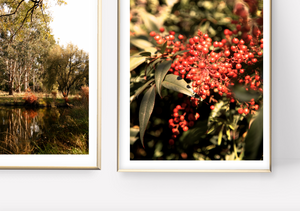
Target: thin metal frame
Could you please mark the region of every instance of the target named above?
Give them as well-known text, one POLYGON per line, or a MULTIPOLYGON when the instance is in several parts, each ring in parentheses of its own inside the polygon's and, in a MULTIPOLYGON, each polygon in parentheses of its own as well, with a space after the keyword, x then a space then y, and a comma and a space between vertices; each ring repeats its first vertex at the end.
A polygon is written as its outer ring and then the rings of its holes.
POLYGON ((0 170, 101 170, 101 62, 102 54, 101 56, 102 50, 101 51, 102 33, 102 0, 97 0, 98 4, 97 11, 97 23, 98 27, 97 34, 97 80, 97 133, 97 142, 96 146, 97 150, 96 161, 96 166, 48 166, 0 166, 0 170))
POLYGON ((270 88, 269 93, 270 97, 269 120, 269 127, 270 125, 269 135, 270 139, 269 140, 269 169, 213 169, 215 170, 197 169, 190 170, 182 169, 120 169, 120 134, 119 130, 121 126, 120 125, 120 56, 121 58, 120 51, 120 0, 118 0, 118 28, 117 26, 118 34, 118 66, 117 64, 118 72, 118 80, 117 78, 118 92, 117 97, 118 103, 117 107, 118 119, 117 129, 118 129, 118 137, 117 143, 118 147, 117 152, 117 171, 120 172, 184 172, 195 172, 210 173, 214 172, 218 173, 227 172, 255 173, 268 173, 272 172, 272 145, 271 141, 272 137, 271 138, 272 132, 272 104, 271 106, 272 98, 272 42, 272 0, 270 0, 270 15, 269 19, 270 29, 270 53, 269 69, 270 81, 270 88))

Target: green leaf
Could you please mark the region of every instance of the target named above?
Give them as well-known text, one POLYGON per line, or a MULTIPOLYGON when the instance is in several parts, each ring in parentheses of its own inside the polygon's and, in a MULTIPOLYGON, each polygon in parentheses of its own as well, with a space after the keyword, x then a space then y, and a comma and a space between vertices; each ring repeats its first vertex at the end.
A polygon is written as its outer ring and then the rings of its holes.
POLYGON ((237 85, 233 87, 232 86, 232 90, 233 92, 235 97, 240 101, 244 102, 248 102, 252 99, 254 99, 256 101, 261 95, 262 94, 256 91, 251 90, 247 91, 243 86, 237 85))
POLYGON ((210 113, 209 117, 208 118, 208 123, 209 129, 214 123, 215 122, 221 122, 226 123, 227 120, 222 118, 218 118, 224 113, 225 113, 225 112, 229 105, 228 102, 225 102, 221 100, 219 100, 219 102, 214 105, 215 107, 210 113))
POLYGON ((222 141, 223 131, 224 125, 222 125, 222 127, 219 133, 218 138, 218 145, 221 145, 222 141))
POLYGON ((188 85, 186 81, 180 77, 176 75, 172 74, 168 74, 165 78, 165 79, 162 83, 162 84, 165 88, 169 89, 185 94, 189 96, 194 96, 194 93, 191 88, 190 85, 188 85))
POLYGON ((144 91, 149 85, 150 84, 155 80, 153 79, 150 80, 144 84, 144 85, 140 87, 136 90, 135 94, 130 97, 130 103, 144 91))
POLYGON ((151 47, 153 47, 153 44, 146 40, 142 39, 130 39, 130 43, 135 46, 141 49, 145 49, 151 47))
POLYGON ((237 148, 235 142, 233 145, 234 148, 235 160, 240 160, 237 153, 237 148))
POLYGON ((165 51, 167 46, 167 41, 166 41, 161 48, 160 52, 161 52, 163 55, 165 51))
POLYGON ((259 112, 257 116, 251 125, 249 131, 248 129, 247 135, 245 139, 245 143, 244 160, 257 160, 261 158, 263 149, 263 110, 262 108, 257 112, 259 112))
POLYGON ((139 10, 139 14, 143 21, 146 29, 149 31, 147 32, 154 31, 159 31, 159 26, 157 24, 157 18, 153 15, 149 13, 148 13, 144 8, 139 10))
POLYGON ((147 56, 151 56, 151 52, 141 52, 139 55, 149 57, 147 56))
POLYGON ((134 70, 134 69, 140 65, 145 62, 146 58, 146 57, 134 55, 135 56, 131 56, 130 59, 130 71, 134 70))
POLYGON ((214 132, 215 128, 216 130, 216 125, 214 125, 208 130, 207 134, 209 134, 213 132, 214 132))
POLYGON ((211 112, 209 117, 209 121, 214 118, 218 117, 220 115, 220 111, 225 108, 226 104, 227 105, 224 101, 220 100, 219 102, 214 105, 215 107, 211 112))
POLYGON ((178 55, 182 54, 189 51, 190 50, 182 50, 184 51, 179 51, 174 54, 173 57, 177 56, 178 55))
POLYGON ((149 120, 153 110, 155 102, 155 98, 156 94, 155 85, 152 86, 152 87, 148 89, 148 90, 145 94, 142 100, 139 111, 139 115, 140 133, 140 137, 143 147, 144 145, 144 137, 145 131, 147 127, 149 120))
POLYGON ((157 48, 155 47, 148 47, 144 49, 146 53, 147 52, 148 52, 152 53, 150 54, 153 55, 157 52, 157 48))
POLYGON ((155 68, 155 65, 159 62, 163 60, 160 58, 157 59, 149 64, 146 70, 146 73, 148 77, 151 73, 152 73, 155 68))
POLYGON ((161 85, 163 80, 165 76, 169 70, 171 66, 172 62, 172 60, 168 61, 165 61, 159 64, 156 69, 155 72, 155 81, 158 93, 161 96, 159 97, 163 97, 161 95, 161 85))
POLYGON ((228 138, 228 140, 231 140, 231 132, 228 126, 226 133, 226 134, 228 138))
POLYGON ((201 121, 197 121, 193 128, 192 128, 185 132, 183 132, 182 136, 178 139, 184 143, 184 147, 187 147, 194 144, 199 141, 203 138, 202 136, 206 134, 207 128, 207 119, 205 119, 201 121))

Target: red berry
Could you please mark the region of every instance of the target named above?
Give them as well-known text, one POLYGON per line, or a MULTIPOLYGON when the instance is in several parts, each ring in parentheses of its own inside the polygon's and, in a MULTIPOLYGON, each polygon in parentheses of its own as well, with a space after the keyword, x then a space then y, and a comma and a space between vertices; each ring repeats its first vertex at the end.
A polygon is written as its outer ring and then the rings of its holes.
POLYGON ((194 125, 194 121, 190 121, 188 124, 189 127, 193 127, 194 125))
POLYGON ((205 46, 202 50, 203 53, 206 54, 209 52, 208 48, 206 47, 205 46))
POLYGON ((240 43, 238 42, 240 41, 236 38, 233 38, 232 42, 236 44, 240 43))
POLYGON ((180 39, 180 40, 184 38, 184 36, 180 34, 179 36, 178 34, 178 39, 180 39))
POLYGON ((238 111, 239 114, 243 114, 244 110, 243 108, 239 108, 238 111))
POLYGON ((210 108, 212 110, 216 107, 213 105, 211 105, 210 108))
POLYGON ((157 39, 157 44, 161 45, 161 43, 162 45, 164 41, 162 40, 164 39, 159 39, 158 41, 157 39))
POLYGON ((174 35, 169 35, 169 40, 172 41, 175 39, 174 35))
POLYGON ((224 35, 229 35, 230 34, 230 30, 229 29, 225 29, 224 31, 224 35))
POLYGON ((198 36, 194 36, 193 39, 195 42, 199 42, 199 37, 198 36))
POLYGON ((214 47, 219 47, 219 44, 216 40, 213 44, 214 47))
POLYGON ((153 37, 157 34, 153 31, 151 31, 149 35, 152 37, 153 37))
POLYGON ((193 38, 190 38, 189 41, 189 43, 192 45, 196 43, 194 41, 193 38))
POLYGON ((246 115, 249 113, 249 109, 247 108, 246 109, 245 107, 244 112, 246 115))
POLYGON ((200 68, 205 68, 206 64, 204 62, 200 62, 199 65, 200 68))
POLYGON ((256 57, 255 59, 254 57, 251 61, 254 63, 258 62, 257 61, 256 57))
POLYGON ((160 32, 164 32, 166 30, 162 27, 158 30, 160 30, 160 32))
POLYGON ((159 35, 157 35, 153 38, 157 41, 161 38, 159 35))
POLYGON ((213 64, 212 67, 212 69, 217 70, 219 68, 217 64, 213 64))
POLYGON ((224 53, 226 57, 230 56, 230 51, 228 50, 227 49, 224 53))
POLYGON ((174 145, 174 140, 173 139, 169 139, 169 143, 170 145, 174 145))
POLYGON ((219 72, 216 72, 214 76, 215 78, 219 78, 221 76, 219 72))

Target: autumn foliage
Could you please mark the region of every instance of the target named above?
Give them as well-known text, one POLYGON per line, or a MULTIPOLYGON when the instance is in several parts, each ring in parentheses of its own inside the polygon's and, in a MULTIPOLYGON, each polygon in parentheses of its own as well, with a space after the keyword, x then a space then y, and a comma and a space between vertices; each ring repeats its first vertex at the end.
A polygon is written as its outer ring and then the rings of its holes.
POLYGON ((36 103, 38 99, 36 95, 35 94, 31 92, 31 89, 27 89, 25 95, 25 97, 23 99, 25 100, 25 104, 34 104, 36 103))

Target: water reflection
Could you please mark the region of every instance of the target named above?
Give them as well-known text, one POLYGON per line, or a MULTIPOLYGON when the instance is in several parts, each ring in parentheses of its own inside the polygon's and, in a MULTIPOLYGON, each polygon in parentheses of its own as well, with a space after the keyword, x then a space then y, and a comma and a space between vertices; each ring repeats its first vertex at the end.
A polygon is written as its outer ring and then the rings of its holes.
POLYGON ((58 125, 67 109, 61 108, 52 108, 30 109, 10 107, 0 107, 0 117, 3 121, 0 121, 0 154, 31 154, 34 148, 38 147, 38 143, 44 138, 49 131, 53 132, 52 128, 58 125))

